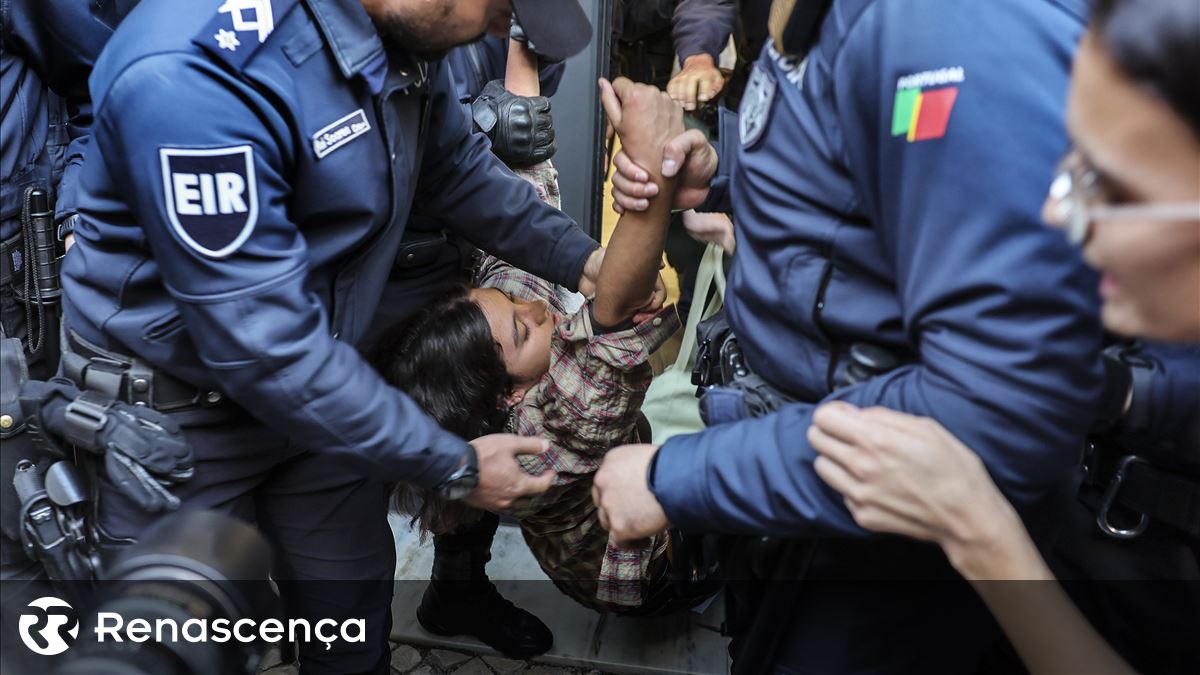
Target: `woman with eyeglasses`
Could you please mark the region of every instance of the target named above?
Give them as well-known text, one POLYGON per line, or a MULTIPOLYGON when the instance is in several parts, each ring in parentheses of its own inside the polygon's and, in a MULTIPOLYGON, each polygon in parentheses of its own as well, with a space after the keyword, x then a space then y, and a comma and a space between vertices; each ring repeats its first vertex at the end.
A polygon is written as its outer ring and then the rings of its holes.
MULTIPOLYGON (((1194 0, 1096 0, 1092 22, 1076 53, 1066 119, 1074 144, 1052 181, 1043 213, 1048 224, 1062 228, 1102 276, 1099 287, 1104 325, 1113 333, 1179 343, 1200 343, 1200 86, 1200 4, 1194 0)), ((842 494, 856 521, 864 528, 936 542, 987 603, 1030 672, 1109 672, 1133 670, 1092 628, 1057 583, 996 583, 1001 580, 1052 581, 1054 577, 1014 510, 997 489, 977 455, 935 421, 880 408, 862 409, 839 402, 818 409, 808 440, 820 454, 814 467, 824 480, 842 494)), ((1196 591, 1195 579, 1177 585, 1186 595, 1196 591)), ((1182 569, 1196 569, 1197 546, 1182 569)), ((1167 667, 1189 669, 1185 662, 1167 667)))

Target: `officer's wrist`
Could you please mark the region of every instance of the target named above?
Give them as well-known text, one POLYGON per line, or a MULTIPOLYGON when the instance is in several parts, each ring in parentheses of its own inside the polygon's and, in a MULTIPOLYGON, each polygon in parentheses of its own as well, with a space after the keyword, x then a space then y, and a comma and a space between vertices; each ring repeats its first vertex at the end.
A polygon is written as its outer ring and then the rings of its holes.
POLYGON ((478 458, 474 447, 468 444, 465 449, 463 456, 453 472, 443 481, 434 487, 435 492, 445 499, 450 500, 460 500, 469 497, 478 486, 479 479, 478 458))
POLYGON ((646 479, 646 488, 652 493, 654 492, 655 480, 657 464, 659 453, 658 451, 660 447, 656 445, 654 448, 654 452, 647 466, 646 479))
POLYGON ((681 64, 681 69, 685 69, 692 67, 715 68, 715 59, 710 55, 706 53, 699 53, 686 57, 681 64))

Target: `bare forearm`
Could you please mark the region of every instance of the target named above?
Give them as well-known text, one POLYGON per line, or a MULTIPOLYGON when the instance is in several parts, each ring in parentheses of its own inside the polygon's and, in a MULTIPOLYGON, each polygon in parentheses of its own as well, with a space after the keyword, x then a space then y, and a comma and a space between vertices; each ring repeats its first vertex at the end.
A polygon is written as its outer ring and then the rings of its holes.
POLYGON ((598 279, 596 295, 593 305, 593 316, 598 323, 609 326, 617 325, 633 317, 653 291, 663 253, 670 210, 670 199, 674 189, 674 182, 655 175, 653 179, 659 186, 660 190, 657 197, 651 199, 649 208, 643 212, 626 211, 620 218, 609 242, 598 279))
POLYGON ((525 43, 510 39, 506 65, 505 82, 505 89, 519 96, 540 96, 540 84, 537 57, 528 47, 525 43))
POLYGON ((676 180, 664 178, 661 173, 665 145, 683 130, 682 109, 664 93, 647 85, 638 85, 625 78, 618 78, 614 83, 600 79, 601 101, 625 148, 624 153, 639 166, 648 167, 649 177, 658 187, 657 195, 650 198, 648 208, 641 212, 630 211, 621 216, 608 246, 597 280, 596 296, 592 308, 593 317, 600 325, 615 326, 631 318, 651 299, 665 242, 667 224, 676 180))
POLYGON ((990 609, 1029 671, 1035 675, 1042 673, 1134 673, 1133 669, 1105 642, 1074 605, 1057 581, 974 581, 973 586, 990 609))
POLYGON ((1005 513, 994 512, 978 530, 985 538, 966 545, 950 544, 945 546, 948 555, 958 570, 966 577, 989 608, 1031 673, 1087 672, 1092 673, 1129 673, 1134 672, 1096 632, 1068 597, 1047 566, 1014 511, 1009 506, 1005 513))

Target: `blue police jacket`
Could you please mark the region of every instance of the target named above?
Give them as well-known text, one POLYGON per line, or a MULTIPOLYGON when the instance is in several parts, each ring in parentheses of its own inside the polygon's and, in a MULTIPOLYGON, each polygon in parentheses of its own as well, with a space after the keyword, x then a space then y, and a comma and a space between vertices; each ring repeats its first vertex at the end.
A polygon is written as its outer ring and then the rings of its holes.
POLYGON ((75 187, 91 124, 91 109, 86 82, 92 66, 112 30, 95 18, 88 3, 71 0, 12 0, 0 4, 0 106, 5 111, 0 121, 0 240, 15 235, 26 186, 39 185, 57 191, 57 221, 75 213, 75 187))
POLYGON ((737 0, 681 0, 675 8, 673 16, 672 37, 677 57, 682 61, 691 56, 699 54, 707 54, 715 60, 726 47, 736 27, 738 14, 737 0))
MULTIPOLYGON (((477 97, 487 83, 496 79, 502 79, 506 72, 508 48, 508 38, 486 36, 480 40, 452 49, 446 57, 456 89, 463 104, 468 105, 477 97)), ((565 71, 565 62, 539 62, 539 78, 542 96, 550 97, 554 95, 565 71)))
POLYGON ((715 61, 728 45, 731 36, 737 34, 739 56, 751 60, 768 37, 767 30, 771 0, 682 0, 675 8, 673 16, 672 37, 677 55, 681 62, 690 56, 698 54, 709 54, 715 61), (746 49, 752 50, 747 56, 746 49), (754 45, 748 48, 743 45, 754 45))
POLYGON ((1142 340, 1127 358, 1138 365, 1132 371, 1132 400, 1119 425, 1121 446, 1132 454, 1143 455, 1166 467, 1200 476, 1200 344, 1171 344, 1142 340))
POLYGON ((207 0, 186 3, 144 0, 126 17, 97 63, 90 82, 95 101, 94 148, 102 161, 84 163, 79 241, 64 263, 65 316, 72 330, 105 348, 133 354, 197 386, 222 391, 258 418, 308 448, 343 454, 381 477, 432 486, 448 476, 466 452, 465 442, 440 429, 408 397, 387 386, 353 347, 371 319, 414 203, 440 218, 478 246, 573 288, 595 243, 564 214, 538 201, 532 188, 494 158, 484 137, 474 134, 443 63, 423 63, 384 43, 358 0, 207 0))
POLYGON ((863 534, 836 493, 816 475, 806 433, 815 405, 832 398, 932 417, 977 452, 1004 493, 1023 511, 1065 490, 1096 409, 1102 383, 1096 278, 1059 232, 1044 226, 1039 214, 1057 162, 1068 146, 1063 119, 1071 59, 1085 20, 1082 0, 1017 0, 1002 2, 836 0, 807 59, 780 57, 769 43, 757 63, 739 112, 739 129, 724 132, 722 141, 738 147, 721 155, 723 172, 728 171, 738 244, 727 286, 727 312, 751 369, 800 401, 764 417, 731 423, 667 441, 658 453, 652 488, 674 525, 697 530, 780 535, 863 534), (848 344, 868 341, 914 355, 913 362, 865 382, 834 390, 848 344))

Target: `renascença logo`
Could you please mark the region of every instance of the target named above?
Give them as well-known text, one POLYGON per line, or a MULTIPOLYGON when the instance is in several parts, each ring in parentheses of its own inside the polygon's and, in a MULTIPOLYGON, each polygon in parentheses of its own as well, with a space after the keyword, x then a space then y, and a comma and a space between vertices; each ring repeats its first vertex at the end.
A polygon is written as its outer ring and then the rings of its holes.
MULTIPOLYGON (((101 611, 97 613, 94 629, 96 641, 102 643, 107 641, 140 643, 152 640, 159 643, 196 642, 210 642, 222 643, 232 641, 251 643, 262 641, 275 644, 286 638, 290 642, 311 642, 314 638, 330 650, 334 641, 365 643, 366 639, 365 620, 351 618, 340 622, 326 618, 311 624, 305 619, 289 619, 285 621, 269 618, 260 622, 247 618, 232 621, 226 618, 207 619, 193 618, 180 623, 168 618, 157 618, 153 621, 142 618, 127 619, 119 613, 101 611)), ((32 651, 40 655, 55 656, 68 650, 79 635, 79 622, 73 607, 59 598, 46 596, 29 602, 28 611, 19 617, 19 631, 23 642, 32 651)))
POLYGON ((79 624, 73 608, 70 604, 56 597, 44 596, 29 603, 27 607, 31 612, 23 613, 19 618, 19 631, 21 639, 28 648, 39 655, 52 656, 65 652, 77 638, 79 630, 79 624))

